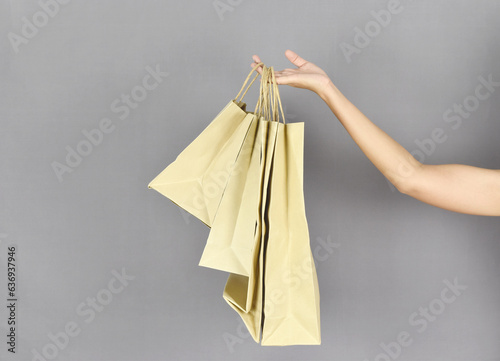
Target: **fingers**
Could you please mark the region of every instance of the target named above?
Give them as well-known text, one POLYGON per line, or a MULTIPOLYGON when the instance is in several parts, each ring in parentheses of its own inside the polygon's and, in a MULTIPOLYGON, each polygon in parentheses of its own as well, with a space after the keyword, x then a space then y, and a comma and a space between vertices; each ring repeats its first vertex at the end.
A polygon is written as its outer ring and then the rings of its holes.
MULTIPOLYGON (((259 59, 261 58, 257 55, 253 55, 252 58, 254 61, 251 65, 252 69, 253 67, 254 69, 257 64, 263 62, 259 59)), ((257 70, 258 73, 261 74, 262 74, 262 66, 260 66, 257 70)))
POLYGON ((302 58, 297 54, 291 50, 287 49, 285 53, 286 57, 295 65, 300 68, 301 67, 307 63, 307 61, 302 58))
POLYGON ((289 79, 290 77, 288 75, 281 72, 275 72, 275 76, 276 82, 278 85, 286 85, 289 83, 289 79))
MULTIPOLYGON (((260 74, 262 74, 262 66, 260 66, 256 71, 260 74)), ((255 63, 255 62, 251 64, 251 67, 254 68, 256 67, 257 63, 255 63)))
MULTIPOLYGON (((281 85, 282 84, 287 84, 289 81, 288 77, 294 73, 298 69, 294 69, 288 68, 281 71, 275 71, 275 73, 276 83, 281 85)), ((251 67, 254 68, 258 65, 257 64, 262 62, 262 61, 258 55, 254 55, 252 56, 253 62, 251 63, 251 67)), ((262 65, 255 71, 262 75, 263 68, 262 65)), ((268 79, 268 83, 273 83, 272 79, 268 79)))

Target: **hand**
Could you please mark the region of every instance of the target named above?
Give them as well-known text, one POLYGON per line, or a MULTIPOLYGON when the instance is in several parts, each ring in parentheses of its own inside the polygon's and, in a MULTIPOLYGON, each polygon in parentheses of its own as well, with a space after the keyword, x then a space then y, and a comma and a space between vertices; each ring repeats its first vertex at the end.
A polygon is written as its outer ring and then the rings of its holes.
MULTIPOLYGON (((314 64, 303 59, 294 52, 290 50, 286 50, 285 55, 297 68, 294 69, 288 68, 281 71, 275 71, 275 76, 277 84, 289 85, 295 87, 311 90, 321 96, 322 93, 331 82, 327 74, 320 68, 314 64)), ((250 65, 254 67, 261 61, 259 55, 253 55, 252 59, 255 61, 250 65)), ((257 71, 261 74, 262 72, 262 66, 257 71)))

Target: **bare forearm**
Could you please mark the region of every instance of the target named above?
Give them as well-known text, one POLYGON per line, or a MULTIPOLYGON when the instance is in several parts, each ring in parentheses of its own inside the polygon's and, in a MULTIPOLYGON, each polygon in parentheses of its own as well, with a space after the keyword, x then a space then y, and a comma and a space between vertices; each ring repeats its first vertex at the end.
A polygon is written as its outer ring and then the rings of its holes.
POLYGON ((390 182, 396 186, 400 191, 404 189, 409 178, 422 164, 415 159, 408 151, 372 122, 358 109, 330 82, 322 92, 317 93, 326 103, 353 139, 368 158, 390 182))
POLYGON ((437 207, 457 212, 477 215, 500 216, 500 170, 486 169, 466 165, 456 164, 428 165, 420 163, 405 149, 387 134, 375 125, 344 96, 333 84, 329 83, 322 91, 318 93, 327 104, 353 139, 368 158, 401 192, 421 201, 437 207))

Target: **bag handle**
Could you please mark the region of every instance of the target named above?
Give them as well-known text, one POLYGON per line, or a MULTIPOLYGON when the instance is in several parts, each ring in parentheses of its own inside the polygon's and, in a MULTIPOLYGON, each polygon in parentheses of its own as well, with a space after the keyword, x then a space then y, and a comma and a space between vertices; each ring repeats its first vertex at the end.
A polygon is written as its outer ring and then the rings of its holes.
POLYGON ((270 66, 270 71, 272 83, 273 93, 272 91, 273 99, 273 109, 274 111, 273 116, 273 120, 279 122, 279 118, 278 105, 279 103, 279 109, 281 112, 282 117, 283 121, 283 124, 286 124, 285 116, 282 107, 281 99, 280 98, 278 85, 275 76, 275 74, 273 66, 270 66))
POLYGON ((255 81, 258 78, 259 74, 258 72, 246 89, 242 96, 240 100, 238 100, 238 98, 242 92, 248 82, 249 79, 253 72, 257 70, 261 65, 265 65, 264 64, 263 62, 260 62, 250 71, 241 88, 234 100, 238 103, 242 101, 247 92, 251 86, 255 81))
POLYGON ((268 82, 269 68, 263 64, 263 69, 261 75, 261 81, 260 85, 259 96, 254 112, 258 117, 262 116, 267 119, 269 119, 269 103, 268 105, 269 99, 269 92, 268 94, 269 88, 268 82))
POLYGON ((281 98, 280 98, 278 85, 276 81, 275 74, 273 66, 268 67, 262 62, 260 62, 250 71, 241 88, 234 100, 237 102, 241 102, 249 89, 256 79, 261 75, 261 80, 259 96, 254 112, 258 116, 262 116, 266 119, 279 122, 279 116, 280 110, 283 121, 283 124, 286 124, 285 116, 282 107, 281 98), (248 82, 253 72, 257 70, 260 66, 264 67, 261 74, 257 73, 246 89, 241 96, 241 94, 248 82), (242 97, 238 100, 240 96, 242 97))
POLYGON ((266 119, 279 122, 279 118, 280 110, 284 125, 286 121, 279 93, 279 90, 273 67, 267 67, 264 65, 263 67, 259 99, 254 112, 257 115, 262 115, 266 119))

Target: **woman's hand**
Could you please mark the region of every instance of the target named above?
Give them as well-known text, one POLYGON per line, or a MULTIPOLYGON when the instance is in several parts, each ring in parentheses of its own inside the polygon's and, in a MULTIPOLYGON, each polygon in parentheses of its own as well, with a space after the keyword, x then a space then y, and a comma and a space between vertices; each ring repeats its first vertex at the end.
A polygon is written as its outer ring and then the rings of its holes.
MULTIPOLYGON (((321 96, 327 87, 331 82, 327 74, 320 68, 314 64, 303 59, 294 52, 290 50, 286 50, 285 55, 297 68, 294 69, 288 68, 281 71, 275 71, 275 75, 277 84, 288 85, 299 88, 311 90, 321 96)), ((253 55, 252 59, 255 61, 250 65, 254 67, 261 61, 259 55, 253 55)), ((262 73, 262 67, 256 70, 260 73, 262 73)))

